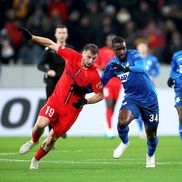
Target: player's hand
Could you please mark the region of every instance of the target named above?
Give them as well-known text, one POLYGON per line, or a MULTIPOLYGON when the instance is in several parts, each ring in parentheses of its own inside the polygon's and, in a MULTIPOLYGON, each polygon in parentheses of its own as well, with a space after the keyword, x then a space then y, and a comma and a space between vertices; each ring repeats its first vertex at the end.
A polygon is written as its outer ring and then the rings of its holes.
POLYGON ((28 40, 32 39, 32 35, 29 30, 23 27, 18 28, 18 31, 21 32, 22 32, 22 33, 27 40, 28 40))
POLYGON ((168 87, 172 87, 174 85, 175 81, 174 79, 170 78, 169 78, 167 82, 168 87))
POLYGON ((47 75, 51 77, 55 77, 56 76, 56 72, 55 71, 50 69, 50 70, 47 71, 47 75))
POLYGON ((72 106, 78 109, 81 108, 86 104, 87 104, 88 101, 86 101, 88 100, 83 97, 81 98, 76 102, 74 102, 73 101, 72 106))
POLYGON ((86 89, 77 85, 78 84, 74 83, 72 84, 71 85, 71 90, 69 91, 73 92, 73 93, 81 96, 86 94, 86 89))
POLYGON ((130 71, 129 67, 126 67, 122 65, 116 63, 112 63, 112 70, 116 72, 121 72, 119 71, 125 72, 129 72, 130 71))

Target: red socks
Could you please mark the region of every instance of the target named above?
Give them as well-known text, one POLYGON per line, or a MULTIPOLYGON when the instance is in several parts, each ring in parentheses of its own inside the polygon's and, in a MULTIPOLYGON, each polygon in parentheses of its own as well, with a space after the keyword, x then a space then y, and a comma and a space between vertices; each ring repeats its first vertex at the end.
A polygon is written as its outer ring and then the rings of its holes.
POLYGON ((41 158, 45 156, 48 152, 46 152, 41 148, 40 148, 35 155, 34 158, 39 161, 41 158))
POLYGON ((35 144, 36 143, 39 141, 40 137, 41 136, 38 136, 34 133, 32 131, 32 140, 35 144))
POLYGON ((112 126, 111 119, 112 119, 113 111, 114 113, 113 109, 107 109, 106 111, 106 115, 107 123, 109 130, 112 126))

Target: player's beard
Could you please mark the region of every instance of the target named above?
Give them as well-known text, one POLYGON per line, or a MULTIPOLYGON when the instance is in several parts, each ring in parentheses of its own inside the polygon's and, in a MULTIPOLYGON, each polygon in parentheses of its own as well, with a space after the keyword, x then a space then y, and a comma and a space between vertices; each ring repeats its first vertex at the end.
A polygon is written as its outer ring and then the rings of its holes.
POLYGON ((85 67, 89 68, 91 65, 91 63, 85 63, 85 67))
POLYGON ((81 60, 81 64, 82 68, 87 69, 89 67, 90 67, 86 62, 82 61, 81 60))
POLYGON ((125 60, 125 56, 126 58, 125 54, 120 54, 119 56, 119 60, 122 62, 126 61, 125 60))
POLYGON ((118 56, 120 61, 122 62, 125 61, 126 56, 127 52, 123 51, 125 52, 123 52, 118 56))

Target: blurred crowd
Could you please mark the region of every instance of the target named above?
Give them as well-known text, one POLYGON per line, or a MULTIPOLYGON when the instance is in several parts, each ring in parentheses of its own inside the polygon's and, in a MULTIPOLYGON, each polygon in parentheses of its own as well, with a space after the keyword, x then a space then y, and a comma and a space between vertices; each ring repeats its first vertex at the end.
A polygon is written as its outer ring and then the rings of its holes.
POLYGON ((110 34, 115 34, 125 38, 129 48, 135 48, 137 42, 143 39, 147 40, 152 53, 158 57, 160 63, 170 64, 172 55, 176 51, 182 49, 182 5, 181 0, 0 0, 0 60, 2 64, 38 64, 43 50, 43 48, 29 41, 24 40, 21 33, 17 32, 16 28, 22 26, 28 28, 32 34, 48 37, 54 40, 54 31, 57 24, 64 24, 68 27, 69 35, 68 43, 74 46, 78 52, 82 49, 84 44, 92 42, 101 47, 105 45, 106 36, 110 34))

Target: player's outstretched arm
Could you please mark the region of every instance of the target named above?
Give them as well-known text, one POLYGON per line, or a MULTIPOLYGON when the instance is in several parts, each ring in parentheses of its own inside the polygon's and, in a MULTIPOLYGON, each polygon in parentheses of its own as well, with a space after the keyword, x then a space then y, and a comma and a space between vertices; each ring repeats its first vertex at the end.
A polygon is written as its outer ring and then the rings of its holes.
POLYGON ((103 92, 100 92, 94 95, 88 99, 87 100, 87 104, 93 104, 98 102, 102 100, 103 100, 104 97, 103 92))
POLYGON ((48 47, 53 50, 57 52, 59 47, 59 45, 51 40, 50 39, 38 36, 32 35, 32 41, 34 41, 34 42, 46 47, 48 47))
POLYGON ((38 44, 42 45, 43 46, 48 47, 53 50, 58 51, 59 45, 51 40, 51 39, 46 38, 38 36, 32 35, 29 30, 23 27, 21 27, 18 29, 21 33, 22 31, 23 36, 28 40, 31 40, 38 44))

